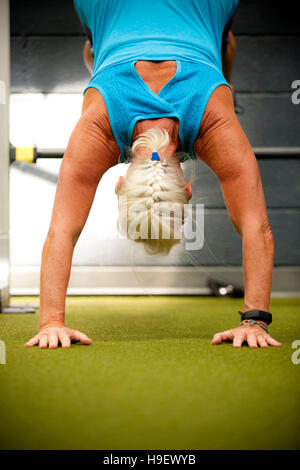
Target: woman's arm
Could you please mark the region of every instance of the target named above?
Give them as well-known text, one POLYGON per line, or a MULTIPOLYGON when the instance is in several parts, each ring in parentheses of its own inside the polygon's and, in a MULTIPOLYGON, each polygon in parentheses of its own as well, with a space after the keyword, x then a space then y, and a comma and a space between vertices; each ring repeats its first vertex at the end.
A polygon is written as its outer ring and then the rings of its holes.
MULTIPOLYGON (((195 144, 195 151, 200 157, 216 174, 220 182, 225 202, 232 222, 243 241, 243 259, 245 290, 244 311, 255 309, 268 311, 272 284, 273 257, 274 249, 272 231, 268 220, 264 195, 258 165, 249 142, 240 125, 235 115, 232 94, 227 86, 219 86, 210 98, 203 117, 200 134, 195 144)), ((214 345, 223 340, 234 339, 235 335, 246 335, 247 331, 251 336, 249 345, 256 348, 257 342, 253 337, 254 331, 263 336, 267 334, 258 326, 250 326, 229 330, 230 334, 225 335, 221 333, 215 338, 214 345)), ((275 340, 268 344, 279 345, 275 340)), ((240 345, 239 342, 234 341, 234 345, 240 345)))
POLYGON ((61 166, 49 231, 43 248, 41 269, 40 298, 41 313, 40 318, 40 333, 25 345, 27 346, 40 345, 40 347, 57 347, 59 342, 65 347, 70 347, 70 340, 78 340, 85 344, 89 344, 91 340, 81 333, 64 327, 65 305, 66 293, 69 279, 74 248, 88 216, 99 181, 107 169, 117 163, 119 149, 115 141, 110 138, 108 131, 108 119, 104 100, 98 91, 94 89, 88 89, 84 99, 83 113, 70 138, 61 166))

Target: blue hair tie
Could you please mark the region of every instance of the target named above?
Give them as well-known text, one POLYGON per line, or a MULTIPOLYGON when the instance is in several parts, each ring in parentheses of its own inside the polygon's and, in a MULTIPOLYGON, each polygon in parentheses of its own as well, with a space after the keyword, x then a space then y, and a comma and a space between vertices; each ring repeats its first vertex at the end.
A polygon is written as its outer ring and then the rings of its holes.
POLYGON ((152 155, 151 161, 160 161, 160 158, 158 153, 157 152, 153 152, 152 155))

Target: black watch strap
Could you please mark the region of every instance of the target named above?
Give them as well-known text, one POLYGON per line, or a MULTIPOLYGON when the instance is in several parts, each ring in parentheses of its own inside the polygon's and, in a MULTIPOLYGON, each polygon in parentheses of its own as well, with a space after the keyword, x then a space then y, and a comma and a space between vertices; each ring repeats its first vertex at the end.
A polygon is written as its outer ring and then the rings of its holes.
POLYGON ((268 312, 260 310, 251 310, 244 312, 245 313, 239 311, 239 312, 241 315, 241 321, 249 319, 258 320, 260 320, 266 322, 268 325, 271 324, 272 320, 272 314, 268 312))

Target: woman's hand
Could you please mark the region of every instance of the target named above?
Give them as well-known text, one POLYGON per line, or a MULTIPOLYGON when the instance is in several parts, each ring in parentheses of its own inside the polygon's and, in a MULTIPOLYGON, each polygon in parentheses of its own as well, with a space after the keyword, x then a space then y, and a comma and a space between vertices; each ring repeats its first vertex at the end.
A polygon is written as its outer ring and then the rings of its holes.
POLYGON ((265 348, 269 345, 278 347, 282 345, 274 339, 258 325, 249 326, 246 324, 230 330, 229 330, 215 334, 211 343, 213 345, 219 344, 223 342, 232 342, 234 347, 238 348, 241 347, 244 342, 246 342, 250 348, 257 348, 259 345, 261 348, 265 348))
POLYGON ((54 326, 49 325, 46 327, 41 328, 38 334, 27 342, 24 346, 29 347, 39 345, 39 347, 43 349, 49 347, 49 349, 57 348, 60 344, 62 348, 68 348, 71 346, 71 342, 79 342, 82 344, 87 345, 91 344, 92 340, 87 336, 79 331, 67 328, 68 327, 53 325, 54 326))

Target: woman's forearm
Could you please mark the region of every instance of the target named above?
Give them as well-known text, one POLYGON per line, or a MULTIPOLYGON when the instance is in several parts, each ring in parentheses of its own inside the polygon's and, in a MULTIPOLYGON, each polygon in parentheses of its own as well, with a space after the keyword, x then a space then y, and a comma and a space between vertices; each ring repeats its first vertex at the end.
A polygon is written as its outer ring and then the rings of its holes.
POLYGON ((40 326, 41 328, 50 324, 64 325, 66 293, 70 275, 74 245, 70 236, 52 234, 47 236, 43 249, 42 258, 40 284, 40 306, 41 310, 40 319, 40 326))
POLYGON ((269 311, 269 307, 272 284, 273 261, 274 251, 274 245, 271 227, 268 224, 258 229, 250 228, 243 231, 243 257, 244 279, 245 286, 244 311, 255 309, 269 311))
MULTIPOLYGON (((267 223, 262 229, 257 230, 252 227, 243 231, 243 247, 245 290, 244 311, 251 310, 260 310, 269 311, 269 305, 272 281, 273 259, 274 246, 271 228, 267 223)), ((244 322, 240 326, 216 333, 213 338, 211 344, 216 345, 224 342, 231 341, 234 347, 239 348, 246 343, 251 348, 255 348, 259 347, 264 348, 270 346, 281 347, 280 343, 272 337, 268 331, 268 323, 260 320, 259 322, 244 322)))

